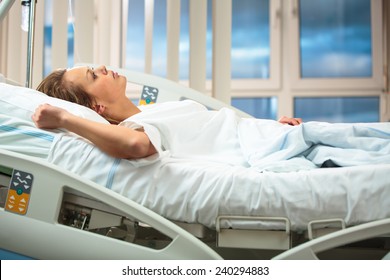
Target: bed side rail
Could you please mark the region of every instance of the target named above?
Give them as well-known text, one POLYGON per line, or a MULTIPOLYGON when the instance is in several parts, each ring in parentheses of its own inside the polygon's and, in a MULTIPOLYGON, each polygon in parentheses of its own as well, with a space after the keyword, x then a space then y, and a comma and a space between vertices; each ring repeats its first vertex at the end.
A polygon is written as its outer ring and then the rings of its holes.
POLYGON ((302 260, 311 260, 318 259, 317 254, 324 251, 338 247, 355 242, 388 234, 390 233, 390 219, 384 219, 359 225, 342 230, 323 236, 300 245, 280 254, 272 259, 279 260, 285 260, 289 259, 302 260))
POLYGON ((0 205, 0 248, 37 259, 222 259, 219 255, 205 244, 192 235, 166 219, 129 199, 45 161, 31 157, 0 149, 0 187, 6 194, 0 205), (122 233, 125 228, 134 229, 141 226, 147 230, 151 227, 169 238, 168 244, 162 248, 156 248, 128 242, 131 234, 124 235, 124 239, 112 238, 122 233), (109 228, 106 235, 97 232, 109 228), (63 222, 68 219, 72 224, 63 222))
POLYGON ((0 83, 4 83, 16 86, 21 86, 21 84, 20 84, 15 81, 11 79, 6 78, 3 74, 0 73, 0 83))

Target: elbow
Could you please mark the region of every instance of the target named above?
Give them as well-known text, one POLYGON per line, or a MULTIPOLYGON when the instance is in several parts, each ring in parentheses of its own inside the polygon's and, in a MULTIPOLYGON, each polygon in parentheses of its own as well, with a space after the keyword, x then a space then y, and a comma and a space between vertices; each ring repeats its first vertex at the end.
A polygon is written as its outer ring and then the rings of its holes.
POLYGON ((156 153, 157 151, 156 150, 150 141, 148 137, 144 137, 143 135, 139 137, 135 137, 130 140, 128 144, 129 145, 126 149, 127 153, 121 157, 128 159, 135 159, 144 158, 151 155, 156 153))

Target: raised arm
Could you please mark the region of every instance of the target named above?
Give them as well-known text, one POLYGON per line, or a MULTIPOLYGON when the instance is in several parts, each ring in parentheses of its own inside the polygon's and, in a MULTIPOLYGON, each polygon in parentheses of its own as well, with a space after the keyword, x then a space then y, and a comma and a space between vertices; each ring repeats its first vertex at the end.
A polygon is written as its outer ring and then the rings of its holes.
POLYGON ((118 158, 133 159, 143 158, 156 153, 156 150, 148 137, 143 131, 134 130, 126 127, 119 126, 94 122, 74 115, 60 108, 52 106, 47 104, 43 104, 37 108, 32 118, 37 127, 45 129, 64 128, 89 140, 93 143, 100 149, 111 156, 118 158))

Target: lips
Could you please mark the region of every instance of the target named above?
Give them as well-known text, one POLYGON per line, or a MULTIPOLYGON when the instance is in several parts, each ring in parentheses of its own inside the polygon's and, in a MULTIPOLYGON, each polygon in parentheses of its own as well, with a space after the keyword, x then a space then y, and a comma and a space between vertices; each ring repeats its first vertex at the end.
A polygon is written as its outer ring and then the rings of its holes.
POLYGON ((115 79, 119 77, 119 74, 116 72, 112 71, 113 78, 115 79))

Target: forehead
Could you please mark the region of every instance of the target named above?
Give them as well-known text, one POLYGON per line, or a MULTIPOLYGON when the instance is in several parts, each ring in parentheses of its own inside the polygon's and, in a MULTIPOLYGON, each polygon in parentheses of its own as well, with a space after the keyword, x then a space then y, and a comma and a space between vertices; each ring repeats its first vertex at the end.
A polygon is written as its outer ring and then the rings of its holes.
POLYGON ((78 67, 72 68, 67 70, 64 76, 64 77, 67 81, 74 82, 83 83, 87 82, 87 72, 89 68, 84 66, 82 67, 78 67))

